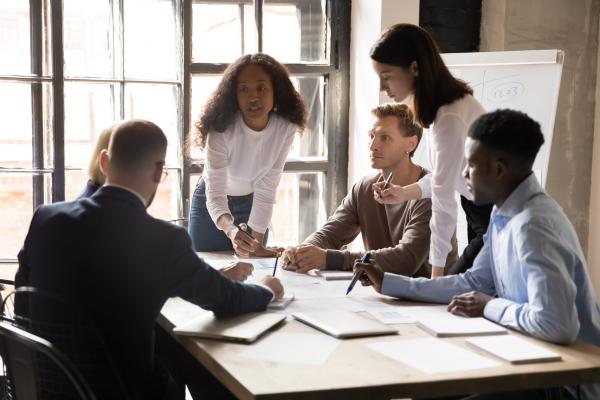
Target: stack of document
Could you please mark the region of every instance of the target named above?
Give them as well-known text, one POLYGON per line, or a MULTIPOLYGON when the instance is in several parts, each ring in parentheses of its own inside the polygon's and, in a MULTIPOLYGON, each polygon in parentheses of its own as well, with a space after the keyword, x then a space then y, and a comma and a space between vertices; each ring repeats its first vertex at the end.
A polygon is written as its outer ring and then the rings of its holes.
POLYGON ((351 280, 353 277, 353 272, 351 271, 326 270, 325 270, 321 270, 317 272, 317 274, 322 277, 326 280, 351 280))

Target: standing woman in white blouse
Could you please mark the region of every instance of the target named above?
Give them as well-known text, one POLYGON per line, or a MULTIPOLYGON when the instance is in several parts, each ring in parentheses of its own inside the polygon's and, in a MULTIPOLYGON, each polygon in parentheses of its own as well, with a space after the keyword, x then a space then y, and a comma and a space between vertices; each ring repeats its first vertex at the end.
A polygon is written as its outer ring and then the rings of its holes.
POLYGON ((453 77, 441 58, 438 47, 428 33, 420 27, 409 24, 398 24, 389 28, 372 47, 370 54, 374 70, 379 76, 381 91, 385 91, 394 101, 399 102, 412 99, 416 118, 428 131, 428 149, 432 172, 414 184, 402 187, 394 185, 382 191, 382 184, 374 184, 375 198, 382 203, 398 203, 409 200, 430 197, 432 201, 431 236, 429 260, 432 266, 432 277, 464 272, 471 267, 483 244, 483 238, 488 226, 492 205, 474 205, 462 173, 465 167, 464 146, 469 127, 485 111, 479 102, 472 96, 473 91, 466 83, 453 77), (457 204, 454 193, 460 194, 462 206, 467 218, 469 243, 459 259, 448 271, 443 271, 447 256, 452 248, 451 241, 457 226, 457 204))
POLYGON ((203 174, 195 189, 192 201, 188 228, 195 251, 210 251, 235 250, 238 255, 263 255, 267 229, 271 219, 277 190, 285 162, 296 134, 304 129, 307 117, 307 110, 302 97, 294 87, 284 66, 269 55, 259 53, 241 57, 227 68, 219 85, 208 101, 196 126, 196 142, 207 152, 203 174))

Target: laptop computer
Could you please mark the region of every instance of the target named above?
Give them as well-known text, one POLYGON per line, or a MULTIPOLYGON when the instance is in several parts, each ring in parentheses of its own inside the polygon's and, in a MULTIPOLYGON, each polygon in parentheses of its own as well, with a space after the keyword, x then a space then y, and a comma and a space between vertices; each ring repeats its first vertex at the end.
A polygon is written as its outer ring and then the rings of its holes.
POLYGON ((270 313, 250 313, 234 317, 222 318, 218 318, 211 314, 204 314, 184 324, 178 326, 173 329, 173 333, 184 336, 192 336, 200 338, 218 339, 250 343, 256 340, 267 331, 285 320, 286 314, 270 313))
POLYGON ((397 330, 376 320, 370 319, 350 311, 338 310, 340 311, 308 312, 295 313, 291 315, 296 319, 308 325, 331 335, 337 338, 346 338, 385 335, 398 334, 397 330))

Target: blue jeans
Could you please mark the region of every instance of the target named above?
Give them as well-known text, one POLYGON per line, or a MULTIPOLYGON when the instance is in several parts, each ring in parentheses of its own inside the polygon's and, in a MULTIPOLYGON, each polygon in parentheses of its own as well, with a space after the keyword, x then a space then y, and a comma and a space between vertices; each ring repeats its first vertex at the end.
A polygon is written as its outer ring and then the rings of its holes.
MULTIPOLYGON (((201 177, 193 193, 188 226, 188 231, 192 240, 192 244, 195 251, 232 251, 233 247, 231 242, 227 236, 216 226, 209 214, 206 204, 206 189, 204 180, 201 177)), ((247 223, 248 222, 253 202, 253 193, 243 196, 227 196, 229 209, 234 219, 235 224, 247 223)), ((268 234, 268 229, 264 236, 263 245, 266 245, 268 234)))

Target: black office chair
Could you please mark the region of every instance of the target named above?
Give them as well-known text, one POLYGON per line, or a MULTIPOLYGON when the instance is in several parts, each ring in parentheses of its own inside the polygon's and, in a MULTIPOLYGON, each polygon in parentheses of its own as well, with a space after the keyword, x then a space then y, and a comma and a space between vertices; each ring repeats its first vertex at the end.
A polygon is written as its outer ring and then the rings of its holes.
POLYGON ((64 398, 70 397, 85 400, 94 400, 96 397, 80 373, 67 357, 48 341, 17 327, 3 320, 0 324, 0 349, 8 374, 11 390, 10 398, 17 400, 34 400, 48 397, 43 395, 43 389, 39 377, 45 373, 40 370, 40 361, 44 360, 45 368, 51 362, 55 369, 61 374, 71 387, 70 393, 75 397, 70 396, 63 390, 64 398))
MULTIPOLYGON (((88 314, 56 294, 31 287, 20 287, 4 299, 2 307, 4 320, 20 329, 45 340, 64 355, 77 369, 97 399, 129 399, 129 395, 101 334, 96 328, 88 314), (10 303, 17 307, 11 314, 10 303)), ((36 381, 39 387, 40 399, 55 398, 79 398, 73 385, 65 374, 49 358, 42 354, 36 358, 36 381)), ((18 388, 11 381, 13 391, 18 388)))
MULTIPOLYGON (((0 370, 0 400, 9 400, 13 399, 11 389, 8 380, 8 375, 6 369, 6 365, 2 359, 2 364, 0 370)), ((4 305, 3 299, 4 295, 9 293, 14 290, 14 281, 6 279, 0 279, 0 308, 4 305)), ((5 314, 4 309, 0 309, 0 320, 5 314)), ((9 304, 11 303, 5 305, 6 308, 12 310, 13 304, 9 304)), ((0 360, 2 357, 0 354, 0 360)))

